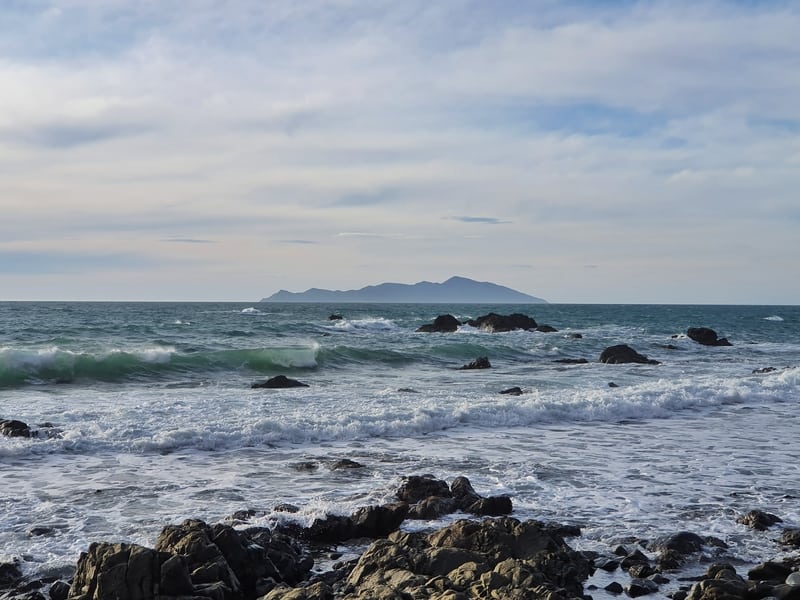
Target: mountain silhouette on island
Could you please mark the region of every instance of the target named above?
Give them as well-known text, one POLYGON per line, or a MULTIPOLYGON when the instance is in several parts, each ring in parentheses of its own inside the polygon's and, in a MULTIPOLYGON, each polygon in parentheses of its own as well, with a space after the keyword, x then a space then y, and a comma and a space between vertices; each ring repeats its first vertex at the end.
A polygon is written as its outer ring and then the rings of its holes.
POLYGON ((415 284, 385 283, 369 286, 356 290, 341 291, 313 288, 298 293, 281 290, 261 300, 261 302, 356 303, 422 303, 519 304, 546 303, 545 300, 491 282, 480 282, 457 276, 440 283, 423 281, 415 284))

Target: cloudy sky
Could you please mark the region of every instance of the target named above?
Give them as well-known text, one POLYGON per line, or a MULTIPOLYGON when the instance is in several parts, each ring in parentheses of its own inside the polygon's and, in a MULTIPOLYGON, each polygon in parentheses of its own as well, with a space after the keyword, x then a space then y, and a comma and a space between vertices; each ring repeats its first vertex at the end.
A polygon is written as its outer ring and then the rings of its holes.
POLYGON ((0 4, 0 299, 255 300, 281 289, 356 288, 381 282, 441 281, 455 274, 498 283, 556 302, 800 303, 800 7, 792 2, 395 0, 3 0, 0 4))

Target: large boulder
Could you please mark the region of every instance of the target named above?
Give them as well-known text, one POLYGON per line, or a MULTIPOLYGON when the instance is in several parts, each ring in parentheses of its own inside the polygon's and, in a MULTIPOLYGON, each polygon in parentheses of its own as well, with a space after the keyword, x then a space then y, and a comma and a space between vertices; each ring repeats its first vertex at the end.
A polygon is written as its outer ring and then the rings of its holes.
POLYGON ((34 434, 28 425, 22 421, 10 419, 12 420, 3 419, 5 420, 0 420, 0 435, 4 435, 10 437, 24 437, 29 438, 33 436, 34 434))
POLYGON ((516 313, 509 315, 501 315, 494 313, 487 314, 468 321, 468 325, 475 327, 488 332, 506 332, 516 330, 534 330, 538 327, 536 321, 532 318, 522 314, 516 313))
POLYGON ((431 534, 394 532, 387 539, 375 541, 361 557, 347 579, 345 600, 385 598, 435 598, 439 599, 476 598, 511 598, 520 600, 546 598, 553 600, 582 597, 584 581, 592 570, 591 563, 581 554, 570 549, 563 540, 539 522, 502 518, 477 521, 460 520, 431 534))
POLYGON ((455 317, 449 314, 440 315, 435 318, 432 324, 426 324, 419 327, 416 331, 419 332, 438 332, 442 333, 455 332, 461 324, 455 317))
POLYGON ((491 368, 491 364, 488 357, 479 357, 467 364, 466 364, 459 368, 461 370, 470 370, 487 369, 491 368))
POLYGON ((74 600, 153 600, 160 598, 194 596, 194 589, 186 563, 182 557, 131 544, 92 543, 88 551, 80 555, 68 598, 74 600))
POLYGON ((752 510, 747 513, 738 517, 735 522, 745 525, 750 528, 759 531, 763 531, 776 524, 782 522, 782 519, 776 515, 759 510, 752 510))
POLYGON ((600 356, 600 362, 608 364, 621 364, 628 363, 649 364, 654 365, 660 363, 639 353, 629 346, 625 344, 620 344, 605 349, 600 356))
POLYGON ((704 327, 690 327, 687 331, 687 336, 691 339, 703 345, 712 346, 733 346, 726 338, 718 338, 717 333, 712 329, 704 327))

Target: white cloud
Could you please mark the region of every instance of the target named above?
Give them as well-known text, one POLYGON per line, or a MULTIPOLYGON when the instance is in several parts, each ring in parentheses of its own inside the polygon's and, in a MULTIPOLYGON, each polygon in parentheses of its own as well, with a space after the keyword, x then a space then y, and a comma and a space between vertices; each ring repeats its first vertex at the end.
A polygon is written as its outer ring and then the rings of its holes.
MULTIPOLYGON (((32 16, 0 7, 0 18, 14 25, 0 45, 0 165, 0 250, 101 252, 192 260, 191 274, 228 278, 226 284, 209 286, 209 299, 224 289, 231 299, 267 295, 253 275, 266 264, 284 266, 280 288, 357 287, 382 280, 443 279, 470 264, 510 285, 528 277, 525 290, 554 300, 688 301, 671 287, 654 285, 658 278, 732 276, 745 281, 750 271, 779 263, 797 236, 796 191, 800 150, 800 50, 794 40, 800 16, 791 6, 668 2, 606 6, 549 2, 510 4, 489 10, 480 2, 417 3, 197 1, 190 10, 177 1, 132 3, 107 0, 53 0, 32 16), (646 267, 654 281, 639 289, 636 280, 613 274, 646 267), (719 241, 738 238, 745 223, 758 251, 719 241), (602 265, 581 288, 569 276, 587 278, 585 264, 602 265), (536 267, 522 273, 515 266, 533 256, 536 267), (742 273, 721 269, 734 256, 742 273), (214 244, 163 242, 213 240, 214 244)), ((769 297, 791 299, 797 290, 776 267, 769 297)), ((85 276, 73 293, 94 289, 85 276)))

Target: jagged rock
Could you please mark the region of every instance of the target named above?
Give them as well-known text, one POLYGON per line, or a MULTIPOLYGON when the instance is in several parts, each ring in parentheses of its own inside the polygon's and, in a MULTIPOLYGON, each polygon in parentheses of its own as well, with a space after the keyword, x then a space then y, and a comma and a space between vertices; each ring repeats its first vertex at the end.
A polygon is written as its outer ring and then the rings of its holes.
POLYGON ((458 327, 462 324, 455 317, 449 314, 440 315, 435 318, 432 324, 426 324, 419 327, 416 331, 421 332, 448 333, 457 331, 458 327))
POLYGON ((403 478, 404 480, 397 492, 396 495, 399 500, 413 504, 428 497, 440 497, 447 498, 452 496, 449 485, 444 481, 436 479, 429 475, 414 475, 403 478))
POLYGON ((21 421, 11 419, 9 420, 5 419, 0 421, 0 435, 4 435, 10 437, 22 437, 29 438, 35 435, 27 424, 21 421))
POLYGON ((407 518, 417 520, 433 520, 454 512, 459 508, 456 499, 449 497, 446 498, 434 496, 422 500, 410 507, 407 518))
POLYGON ((251 388, 258 388, 281 389, 303 387, 309 387, 309 385, 282 375, 278 375, 263 382, 252 383, 251 388))
POLYGON ((368 599, 435 598, 439 600, 465 598, 504 598, 521 600, 539 598, 580 598, 583 592, 582 583, 591 571, 591 564, 579 553, 573 551, 559 538, 548 531, 539 523, 530 521, 522 523, 514 519, 506 518, 483 521, 459 521, 427 536, 421 533, 392 533, 387 539, 375 541, 362 556, 348 577, 345 600, 368 599))
POLYGON ((712 329, 704 327, 690 327, 687 331, 687 336, 691 339, 703 345, 712 346, 733 346, 726 338, 718 338, 717 333, 712 329))
POLYGON ((793 528, 784 530, 779 541, 782 544, 795 547, 800 547, 800 528, 793 528))
POLYGON ((745 580, 736 574, 735 569, 729 564, 712 564, 708 569, 704 579, 693 585, 687 596, 687 600, 743 600, 748 597, 749 586, 745 580))
POLYGON ((600 356, 600 362, 608 364, 619 364, 628 363, 649 364, 654 365, 660 363, 645 356, 640 354, 628 345, 624 344, 620 344, 605 349, 600 356))
POLYGON ((71 600, 147 600, 168 596, 194 596, 194 590, 186 564, 182 557, 132 544, 92 543, 87 552, 81 554, 77 563, 76 572, 68 597, 71 600))
POLYGON ((463 370, 486 369, 491 368, 491 365, 487 357, 479 357, 471 362, 459 368, 463 370))
POLYGON ((758 510, 751 510, 746 514, 741 516, 736 519, 737 523, 743 524, 752 529, 760 531, 764 531, 773 525, 782 522, 782 519, 773 514, 758 510))
POLYGON ((516 330, 536 330, 537 324, 533 318, 517 313, 512 314, 507 316, 494 313, 490 313, 467 322, 468 325, 490 332, 506 332, 516 330))
POLYGON ((617 582, 612 582, 603 588, 608 592, 616 595, 623 594, 624 590, 623 586, 617 582))

